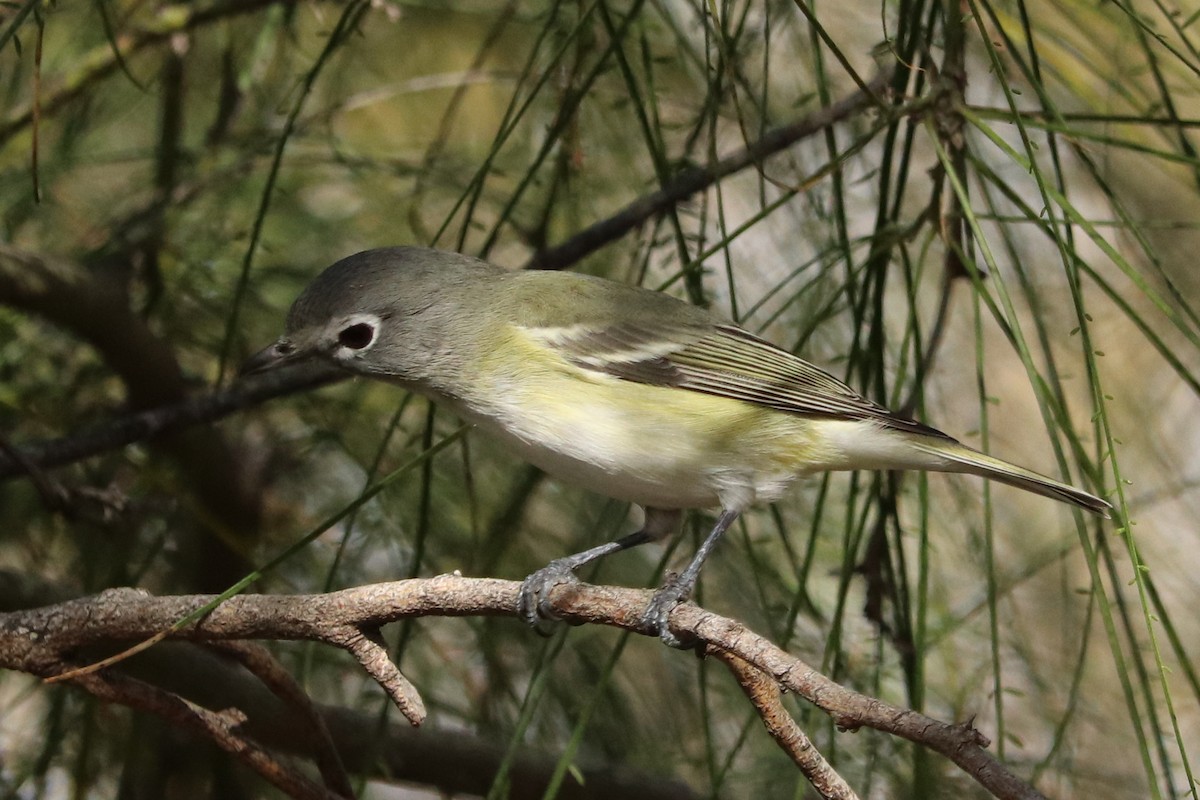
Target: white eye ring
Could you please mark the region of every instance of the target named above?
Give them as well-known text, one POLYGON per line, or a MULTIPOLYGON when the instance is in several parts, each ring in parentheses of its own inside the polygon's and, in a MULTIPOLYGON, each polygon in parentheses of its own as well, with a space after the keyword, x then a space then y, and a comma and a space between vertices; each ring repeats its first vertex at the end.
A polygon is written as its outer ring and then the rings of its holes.
POLYGON ((358 354, 370 349, 377 340, 379 326, 381 321, 378 316, 367 314, 360 314, 347 318, 341 325, 337 335, 337 339, 341 352, 346 355, 358 354))

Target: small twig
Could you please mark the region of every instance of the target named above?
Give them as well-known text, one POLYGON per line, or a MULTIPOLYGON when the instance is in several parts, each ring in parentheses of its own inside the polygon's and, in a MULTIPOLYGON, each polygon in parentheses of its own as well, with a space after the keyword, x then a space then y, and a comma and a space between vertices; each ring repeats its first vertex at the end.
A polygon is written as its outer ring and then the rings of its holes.
POLYGON ((178 726, 208 738, 259 774, 265 779, 296 800, 344 800, 351 796, 332 792, 282 764, 266 750, 238 732, 237 728, 244 722, 244 717, 237 710, 213 711, 194 704, 174 694, 122 674, 93 674, 78 678, 75 682, 96 697, 159 716, 178 726))
POLYGON ((145 639, 115 654, 91 663, 73 667, 45 676, 44 679, 47 684, 74 681, 101 672, 149 649, 155 645, 170 638, 171 631, 168 629, 157 632, 145 639))
POLYGON ((872 80, 866 88, 790 123, 768 131, 756 141, 707 167, 693 167, 680 172, 658 190, 642 196, 611 216, 591 225, 560 244, 537 253, 524 268, 550 270, 563 269, 605 245, 621 237, 694 194, 707 188, 721 179, 748 167, 759 164, 766 158, 867 108, 878 107, 874 93, 882 90, 890 82, 890 74, 881 74, 872 80))
POLYGON ((913 419, 917 404, 924 389, 925 377, 932 371, 938 354, 945 339, 945 333, 950 311, 953 288, 958 282, 953 275, 947 272, 943 277, 937 312, 924 351, 916 362, 913 386, 907 396, 896 410, 898 414, 913 419))
MULTIPOLYGON (((937 69, 931 70, 935 87, 932 119, 938 137, 949 156, 951 168, 956 179, 966 186, 966 145, 965 123, 961 110, 964 101, 966 84, 964 23, 959 17, 946 19, 944 59, 937 69)), ((966 277, 968 273, 963 258, 967 243, 962 204, 956 192, 946 192, 944 196, 938 227, 939 233, 946 246, 944 261, 946 278, 966 277)))
POLYGON ((796 693, 829 714, 840 728, 850 731, 865 727, 896 735, 934 750, 954 762, 994 796, 1003 800, 1047 800, 1040 792, 1014 775, 983 749, 990 745, 989 739, 973 727, 970 720, 955 725, 941 722, 914 711, 902 709, 880 700, 862 695, 831 680, 812 667, 751 632, 739 623, 688 605, 678 608, 671 618, 671 628, 688 632, 741 658, 773 677, 785 689, 796 693))
POLYGON ((316 369, 303 367, 287 370, 283 369, 240 381, 219 392, 189 398, 180 402, 118 417, 93 428, 58 439, 27 443, 16 447, 17 454, 0 453, 0 481, 26 475, 31 465, 43 469, 65 465, 136 442, 145 440, 200 423, 216 420, 242 409, 276 397, 308 390, 344 379, 346 375, 327 371, 316 365, 316 369))
MULTIPOLYGON (((5 459, 26 472, 46 508, 52 512, 69 512, 68 492, 64 486, 47 475, 44 470, 25 453, 14 447, 4 436, 0 436, 0 458, 5 459)), ((5 462, 0 459, 0 465, 5 462)))
POLYGON ((336 631, 327 641, 345 649, 362 665, 364 669, 384 690, 393 701, 403 716, 415 727, 420 725, 426 717, 426 710, 418 692, 393 662, 377 630, 353 628, 344 628, 336 631))
POLYGON ((205 8, 192 5, 181 6, 176 13, 155 15, 142 29, 116 37, 115 44, 109 41, 81 59, 82 68, 59 78, 57 89, 48 93, 39 93, 30 105, 0 122, 0 146, 33 124, 36 113, 47 118, 78 97, 87 96, 95 91, 94 85, 116 72, 134 55, 147 48, 168 42, 175 34, 189 31, 233 17, 254 12, 271 5, 291 5, 295 0, 229 0, 205 8))
POLYGON ((255 643, 238 641, 207 642, 207 646, 233 658, 253 674, 277 697, 290 708, 300 713, 308 724, 310 736, 305 737, 314 755, 315 760, 327 788, 345 797, 354 797, 354 790, 323 716, 305 691, 267 649, 255 643))
POLYGON ((858 800, 858 796, 822 755, 803 731, 782 706, 780 687, 772 678, 735 655, 716 649, 709 651, 730 669, 743 691, 755 706, 769 733, 800 769, 824 800, 858 800))

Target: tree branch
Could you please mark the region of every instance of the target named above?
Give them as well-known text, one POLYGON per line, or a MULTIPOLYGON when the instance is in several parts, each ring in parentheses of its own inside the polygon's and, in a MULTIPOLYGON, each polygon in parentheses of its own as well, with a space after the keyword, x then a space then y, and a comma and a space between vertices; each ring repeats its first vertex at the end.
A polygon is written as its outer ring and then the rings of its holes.
POLYGON ((354 791, 328 727, 316 706, 298 683, 274 657, 263 647, 254 643, 239 641, 210 642, 207 646, 233 658, 254 676, 283 703, 299 712, 306 723, 304 737, 327 787, 343 797, 354 797, 354 791))
POLYGON ((297 800, 344 800, 348 796, 329 791, 297 772, 285 766, 269 752, 238 732, 245 718, 235 710, 213 711, 188 702, 176 695, 121 674, 91 674, 80 677, 77 681, 82 688, 99 698, 157 715, 184 729, 206 737, 254 770, 271 783, 297 800))
MULTIPOLYGON (((359 710, 333 705, 313 704, 349 773, 385 782, 416 783, 451 797, 486 795, 502 764, 506 764, 512 800, 543 797, 556 774, 560 755, 520 744, 512 754, 509 745, 457 726, 413 728, 410 724, 382 719, 377 710, 359 710)), ((167 641, 113 668, 209 709, 237 708, 248 718, 238 730, 266 748, 319 763, 320 756, 305 709, 266 688, 262 679, 215 650, 212 642, 203 644, 167 641)), ((584 756, 577 762, 581 779, 562 782, 556 800, 700 800, 696 792, 680 780, 661 777, 616 762, 584 756)), ((29 581, 17 579, 18 594, 31 595, 29 581)), ((0 604, 11 587, 0 585, 0 604)), ((1 585, 8 574, 0 570, 1 585)))
MULTIPOLYGON (((155 334, 130 305, 127 289, 116 276, 102 274, 70 259, 34 254, 0 241, 0 302, 45 318, 89 343, 124 384, 128 405, 137 411, 185 401, 190 389, 170 344, 155 334)), ((223 437, 212 433, 187 431, 154 441, 157 450, 169 456, 187 476, 213 527, 243 543, 257 538, 260 521, 259 489, 243 479, 243 466, 223 437)), ((205 548, 219 582, 228 584, 246 571, 239 556, 224 544, 220 536, 210 536, 205 548)), ((0 458, 0 470, 28 471, 30 465, 45 467, 34 452, 23 449, 11 451, 11 444, 0 458)))
POLYGON ((135 32, 118 35, 114 44, 106 42, 78 61, 83 65, 80 69, 61 78, 57 89, 48 92, 0 123, 0 146, 32 124, 36 113, 44 117, 52 115, 73 100, 94 90, 94 84, 117 72, 128 59, 147 48, 168 42, 174 35, 277 4, 292 4, 296 0, 229 0, 206 7, 182 6, 170 14, 160 14, 135 32))
POLYGON ((867 86, 828 106, 787 124, 770 130, 757 140, 707 167, 692 167, 681 171, 655 191, 638 198, 615 214, 591 225, 562 243, 539 252, 525 265, 526 269, 558 270, 568 267, 600 248, 632 231, 650 219, 734 173, 760 163, 768 157, 869 107, 876 107, 877 94, 890 83, 890 74, 884 73, 874 78, 867 86))
MULTIPOLYGON (((176 632, 173 637, 198 641, 250 639, 311 640, 347 648, 346 630, 368 631, 401 619, 434 616, 515 616, 519 582, 445 575, 436 578, 370 585, 322 595, 242 595, 230 599, 202 619, 176 632)), ((735 656, 771 677, 781 689, 794 692, 830 715, 841 729, 873 728, 918 743, 949 758, 998 798, 1029 800, 1043 797, 984 751, 989 741, 969 723, 948 724, 845 688, 736 622, 686 603, 671 614, 670 626, 677 636, 697 638, 706 648, 735 656)), ((69 660, 71 653, 90 644, 138 641, 165 629, 211 600, 208 596, 155 597, 134 589, 118 589, 52 606, 0 615, 0 666, 49 678, 74 666, 69 660)), ((649 591, 578 584, 557 587, 551 598, 559 615, 567 622, 604 624, 644 633, 641 615, 650 596, 649 591)))
POLYGON ((822 755, 783 707, 779 684, 769 676, 735 655, 716 649, 713 654, 727 666, 757 710, 769 734, 801 770, 810 783, 825 800, 858 800, 858 796, 822 755))
POLYGON ((345 373, 333 372, 316 362, 282 369, 240 381, 221 391, 201 396, 192 396, 178 402, 118 417, 65 437, 21 444, 17 449, 20 459, 0 449, 0 481, 27 475, 30 465, 45 469, 66 465, 136 442, 148 440, 198 424, 218 420, 236 411, 260 404, 266 400, 315 388, 345 379, 345 373))

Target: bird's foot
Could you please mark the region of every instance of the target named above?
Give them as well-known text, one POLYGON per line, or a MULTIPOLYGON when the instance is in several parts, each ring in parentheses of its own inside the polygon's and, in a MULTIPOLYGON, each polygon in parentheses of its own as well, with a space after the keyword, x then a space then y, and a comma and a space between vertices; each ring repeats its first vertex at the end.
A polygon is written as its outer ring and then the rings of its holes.
POLYGON ((527 576, 522 583, 518 599, 518 613, 521 619, 541 634, 547 633, 540 625, 543 621, 560 619, 549 599, 552 590, 559 586, 579 583, 569 559, 558 559, 527 576))
POLYGON ((677 649, 693 649, 698 641, 692 638, 682 639, 671 632, 668 622, 671 612, 679 605, 687 600, 691 592, 691 587, 683 585, 678 575, 671 575, 655 593, 641 616, 641 624, 648 632, 656 633, 664 644, 677 649))

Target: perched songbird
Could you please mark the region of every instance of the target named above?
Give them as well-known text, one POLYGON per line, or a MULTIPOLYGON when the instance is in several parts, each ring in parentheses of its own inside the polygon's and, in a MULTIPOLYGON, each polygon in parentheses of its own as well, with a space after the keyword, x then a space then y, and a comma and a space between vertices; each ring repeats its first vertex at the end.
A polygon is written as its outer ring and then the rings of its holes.
POLYGON ((553 614, 546 601, 553 586, 574 580, 573 571, 599 557, 676 532, 682 509, 720 507, 720 518, 685 571, 658 590, 643 618, 667 643, 678 644, 666 625, 671 609, 690 595, 705 558, 736 517, 755 502, 776 500, 796 477, 829 470, 902 469, 973 473, 1105 515, 1110 505, 1095 496, 975 450, 930 427, 893 414, 813 365, 705 310, 660 293, 588 276, 563 272, 509 271, 463 255, 410 246, 365 251, 337 262, 315 279, 291 307, 284 336, 248 361, 244 373, 309 358, 325 359, 351 372, 390 381, 448 406, 464 419, 502 440, 518 455, 556 477, 645 508, 644 528, 619 540, 553 562, 524 580, 520 612, 529 623, 553 614))

